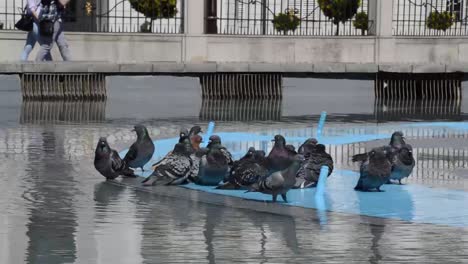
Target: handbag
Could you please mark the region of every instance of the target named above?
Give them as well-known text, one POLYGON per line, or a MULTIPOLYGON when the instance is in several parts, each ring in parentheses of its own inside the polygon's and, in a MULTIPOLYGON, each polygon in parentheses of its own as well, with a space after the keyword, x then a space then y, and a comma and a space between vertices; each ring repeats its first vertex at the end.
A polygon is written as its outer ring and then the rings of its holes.
POLYGON ((30 32, 28 31, 32 31, 33 27, 33 19, 32 15, 28 14, 27 10, 27 6, 23 11, 21 15, 21 18, 16 22, 15 27, 20 30, 30 32))
POLYGON ((42 36, 50 37, 53 36, 54 30, 54 21, 46 19, 45 20, 41 20, 39 23, 39 31, 42 36))

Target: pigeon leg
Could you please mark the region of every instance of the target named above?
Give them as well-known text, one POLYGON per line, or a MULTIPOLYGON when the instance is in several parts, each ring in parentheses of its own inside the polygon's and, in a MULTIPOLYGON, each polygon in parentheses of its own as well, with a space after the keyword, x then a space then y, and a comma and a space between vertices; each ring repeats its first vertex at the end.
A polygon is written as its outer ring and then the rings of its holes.
POLYGON ((144 173, 144 169, 145 168, 141 167, 142 172, 144 173))
POLYGON ((275 194, 273 194, 272 197, 273 203, 276 203, 277 199, 277 195, 275 194))
POLYGON ((144 186, 152 186, 156 181, 156 177, 152 176, 150 176, 150 177, 146 179, 142 182, 144 186))
POLYGON ((402 185, 401 180, 400 178, 399 181, 399 185, 402 185))
POLYGON ((379 188, 381 187, 378 187, 376 188, 378 192, 385 192, 379 188))
POLYGON ((281 194, 281 196, 285 203, 288 203, 286 193, 285 194, 281 194))

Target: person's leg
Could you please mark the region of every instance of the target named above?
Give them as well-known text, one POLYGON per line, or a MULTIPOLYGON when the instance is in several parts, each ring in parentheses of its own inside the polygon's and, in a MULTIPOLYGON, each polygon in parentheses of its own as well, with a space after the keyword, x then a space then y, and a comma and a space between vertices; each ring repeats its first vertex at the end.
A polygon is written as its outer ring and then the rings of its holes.
POLYGON ((40 45, 40 48, 37 54, 36 58, 36 62, 40 62, 45 61, 48 59, 46 58, 51 58, 51 55, 50 55, 54 40, 56 36, 55 35, 55 30, 53 36, 44 36, 40 34, 39 33, 38 41, 40 45))
POLYGON ((34 22, 33 25, 33 29, 29 32, 28 32, 25 46, 21 55, 21 61, 27 61, 29 56, 35 45, 37 41, 38 33, 38 28, 37 23, 34 22))
POLYGON ((58 29, 57 32, 57 34, 56 41, 60 51, 63 61, 68 61, 72 60, 71 57, 71 53, 67 42, 65 38, 63 27, 63 23, 59 21, 56 21, 54 27, 54 29, 58 29))

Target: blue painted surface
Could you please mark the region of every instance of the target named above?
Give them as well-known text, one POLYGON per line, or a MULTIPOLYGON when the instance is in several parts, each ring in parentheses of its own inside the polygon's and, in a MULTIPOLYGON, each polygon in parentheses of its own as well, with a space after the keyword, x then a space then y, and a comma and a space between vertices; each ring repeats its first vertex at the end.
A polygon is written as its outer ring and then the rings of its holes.
POLYGON ((322 132, 325 124, 327 113, 328 112, 323 111, 321 114, 318 125, 317 130, 317 132, 316 139, 320 141, 322 136, 322 132))
POLYGON ((316 198, 324 195, 325 193, 327 179, 329 172, 329 167, 327 166, 322 166, 321 169, 319 177, 319 182, 318 180, 315 196, 316 198))
MULTIPOLYGON (((419 185, 383 185, 384 193, 371 192, 367 193, 354 191, 354 187, 359 177, 358 173, 350 170, 335 170, 333 174, 328 178, 326 191, 324 195, 315 196, 317 189, 293 190, 288 193, 289 206, 294 206, 318 209, 321 223, 327 223, 325 210, 360 215, 396 219, 413 222, 446 225, 460 227, 468 227, 468 192, 446 189, 437 189, 419 185)), ((389 138, 391 134, 369 133, 364 135, 343 134, 335 136, 323 137, 320 142, 324 144, 345 144, 389 138)), ((262 201, 271 201, 271 196, 258 193, 246 193, 242 191, 235 191, 217 190, 211 187, 188 184, 186 188, 247 199, 262 201)), ((217 133, 227 145, 231 142, 251 141, 270 142, 274 135, 234 132, 236 133, 217 133)), ((147 169, 155 162, 168 153, 177 142, 179 138, 172 138, 155 141, 156 149, 152 162, 147 164, 147 169)), ((468 130, 468 123, 417 123, 415 124, 401 124, 400 126, 442 127, 448 130, 468 130)), ((303 142, 307 137, 288 137, 287 142, 303 142)), ((245 150, 232 153, 235 158, 239 158, 244 154, 245 150)), ((150 175, 152 171, 146 171, 143 177, 150 175)), ((124 156, 127 151, 122 151, 119 155, 124 156)))
POLYGON ((209 137, 213 134, 215 126, 215 124, 212 120, 211 122, 209 122, 206 132, 204 136, 204 145, 206 148, 209 142, 209 137))

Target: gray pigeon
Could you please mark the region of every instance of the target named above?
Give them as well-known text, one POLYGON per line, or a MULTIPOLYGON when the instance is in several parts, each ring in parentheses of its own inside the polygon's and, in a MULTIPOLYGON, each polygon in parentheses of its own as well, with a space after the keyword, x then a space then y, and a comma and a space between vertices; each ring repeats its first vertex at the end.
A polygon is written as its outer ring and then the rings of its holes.
MULTIPOLYGON (((190 140, 189 135, 189 133, 187 129, 182 129, 179 134, 179 140, 178 142, 183 144, 187 149, 188 152, 192 153, 193 151, 190 140)), ((153 171, 156 170, 157 166, 164 160, 173 152, 171 151, 169 151, 165 156, 164 158, 157 162, 152 165, 152 169, 153 171)))
POLYGON ((280 135, 276 135, 272 141, 275 141, 274 145, 267 158, 268 166, 270 173, 283 170, 289 167, 293 160, 296 153, 290 149, 286 147, 286 141, 284 137, 280 135))
POLYGON ((306 157, 305 155, 305 160, 302 165, 297 174, 296 184, 294 188, 306 188, 315 187, 319 179, 320 174, 322 166, 328 166, 329 172, 327 176, 331 175, 334 167, 333 158, 326 152, 326 148, 323 144, 319 144, 315 146, 311 144, 305 146, 306 157), (313 147, 313 150, 308 149, 313 147))
POLYGON ((213 186, 217 186, 221 181, 223 181, 227 174, 232 163, 233 165, 232 156, 226 148, 222 146, 220 137, 216 135, 212 135, 209 139, 209 143, 207 147, 207 153, 201 158, 198 176, 194 179, 196 184, 203 185, 213 186))
POLYGON ((137 135, 137 139, 135 143, 132 144, 128 152, 124 158, 126 165, 131 168, 141 168, 142 171, 144 171, 143 167, 146 163, 150 161, 154 153, 155 149, 154 144, 149 135, 148 131, 145 126, 141 125, 137 125, 133 128, 137 135))
POLYGON ((305 148, 304 148, 305 146, 310 144, 314 146, 318 144, 318 143, 317 139, 313 138, 310 138, 308 139, 299 147, 298 152, 300 154, 304 154, 302 155, 306 154, 304 152, 305 148))
POLYGON ((296 175, 304 159, 302 155, 298 154, 293 158, 292 162, 289 167, 283 170, 272 173, 272 174, 261 179, 256 183, 251 186, 249 192, 260 192, 266 194, 271 194, 273 202, 276 202, 277 198, 277 195, 281 195, 282 199, 287 203, 287 192, 295 186, 296 180, 296 175))
POLYGON ((390 180, 397 180, 401 185, 401 180, 410 176, 415 165, 415 160, 412 153, 412 146, 408 144, 406 144, 400 148, 394 157, 393 164, 393 168, 390 176, 390 180))
POLYGON ((246 155, 240 160, 235 162, 231 169, 229 177, 225 181, 223 185, 217 187, 217 189, 239 189, 248 187, 257 182, 261 178, 267 176, 268 172, 266 167, 266 163, 265 152, 261 150, 255 150, 254 148, 250 148, 246 155))
POLYGON ((156 185, 177 185, 185 183, 189 175, 192 165, 192 161, 190 157, 190 152, 187 151, 187 148, 184 143, 177 143, 174 148, 174 150, 158 163, 158 165, 152 175, 143 181, 143 185, 147 186, 156 185))
POLYGON ((388 158, 388 155, 384 149, 380 148, 374 148, 369 154, 369 158, 361 164, 360 171, 360 177, 356 186, 354 190, 363 191, 370 191, 374 189, 380 192, 380 187, 388 181, 391 175, 392 165, 388 158))
MULTIPOLYGON (((393 157, 396 153, 402 146, 406 145, 404 138, 403 133, 399 131, 397 131, 392 134, 391 139, 389 145, 383 146, 382 145, 381 149, 385 149, 387 152, 387 156, 391 159, 389 160, 393 161, 393 157), (390 152, 387 151, 390 150, 390 152)), ((369 153, 365 153, 361 154, 357 154, 352 157, 352 162, 356 162, 358 161, 363 162, 367 160, 369 156, 369 153)))
POLYGON ((94 167, 95 165, 96 170, 100 172, 107 179, 114 179, 121 175, 129 177, 136 177, 131 169, 127 169, 124 162, 116 151, 110 148, 110 147, 105 137, 101 137, 97 145, 95 152, 94 167))

